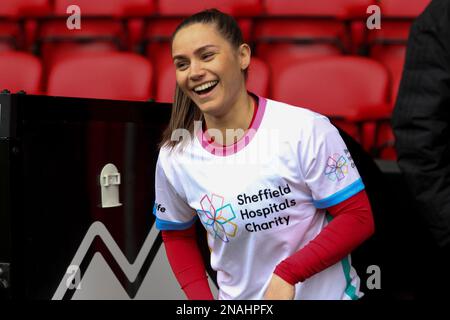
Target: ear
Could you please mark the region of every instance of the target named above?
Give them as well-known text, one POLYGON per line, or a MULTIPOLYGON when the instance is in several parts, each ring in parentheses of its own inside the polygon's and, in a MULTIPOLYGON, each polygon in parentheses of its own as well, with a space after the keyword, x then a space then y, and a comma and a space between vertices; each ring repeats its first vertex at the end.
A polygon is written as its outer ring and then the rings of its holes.
POLYGON ((247 69, 250 63, 251 57, 251 49, 249 45, 245 43, 239 46, 239 58, 241 70, 243 71, 247 69))

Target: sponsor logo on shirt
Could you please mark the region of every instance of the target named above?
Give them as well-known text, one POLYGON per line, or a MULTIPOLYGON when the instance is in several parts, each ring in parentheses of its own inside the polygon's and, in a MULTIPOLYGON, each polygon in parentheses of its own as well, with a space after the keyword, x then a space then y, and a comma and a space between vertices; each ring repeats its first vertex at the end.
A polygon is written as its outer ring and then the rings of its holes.
POLYGON ((237 195, 238 205, 248 205, 257 203, 261 203, 264 205, 258 208, 253 205, 249 208, 240 208, 240 214, 243 221, 249 221, 245 225, 245 230, 250 233, 259 232, 289 225, 290 219, 290 215, 280 215, 287 209, 296 205, 295 199, 290 199, 286 198, 291 194, 291 189, 288 183, 284 186, 279 185, 276 189, 260 189, 257 193, 252 195, 243 194, 237 195), (284 200, 284 201, 280 202, 279 200, 284 200), (278 200, 278 201, 272 202, 274 200, 278 200))
POLYGON ((166 209, 165 207, 164 207, 160 204, 155 202, 154 204, 154 208, 153 209, 156 214, 157 210, 158 212, 165 213, 166 209))
POLYGON ((345 178, 345 177, 348 173, 348 161, 346 157, 341 155, 337 153, 334 154, 328 158, 326 167, 324 173, 328 178, 329 180, 334 181, 339 181, 345 178))
POLYGON ((232 238, 236 236, 238 229, 237 220, 246 222, 242 230, 251 233, 264 231, 283 226, 288 226, 290 222, 290 215, 281 215, 287 209, 296 205, 295 199, 290 199, 286 198, 291 194, 291 189, 288 183, 284 186, 278 186, 274 189, 265 188, 260 190, 255 194, 249 195, 244 193, 237 196, 237 211, 230 203, 225 204, 224 197, 213 193, 210 197, 206 194, 202 197, 200 202, 202 209, 197 209, 197 212, 202 222, 210 234, 226 243, 232 238), (256 203, 262 203, 262 206, 255 206, 256 203), (236 212, 241 216, 237 217, 236 212), (275 199, 279 200, 274 202, 275 199))
POLYGON ((224 204, 224 197, 213 193, 210 197, 206 194, 202 197, 200 202, 202 209, 197 209, 197 212, 202 222, 210 233, 216 238, 218 238, 224 242, 229 242, 231 237, 235 237, 238 229, 237 225, 232 220, 236 219, 236 215, 231 204, 224 204))

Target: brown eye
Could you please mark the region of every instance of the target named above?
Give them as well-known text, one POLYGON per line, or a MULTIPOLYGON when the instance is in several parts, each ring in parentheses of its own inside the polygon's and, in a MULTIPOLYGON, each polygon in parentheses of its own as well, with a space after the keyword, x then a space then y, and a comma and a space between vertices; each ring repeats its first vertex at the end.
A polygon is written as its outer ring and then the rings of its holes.
POLYGON ((177 67, 175 68, 179 70, 183 70, 187 69, 188 65, 188 63, 183 61, 179 62, 178 62, 174 65, 177 67))
POLYGON ((213 52, 210 52, 203 54, 202 57, 203 60, 208 60, 214 56, 214 53, 213 52))

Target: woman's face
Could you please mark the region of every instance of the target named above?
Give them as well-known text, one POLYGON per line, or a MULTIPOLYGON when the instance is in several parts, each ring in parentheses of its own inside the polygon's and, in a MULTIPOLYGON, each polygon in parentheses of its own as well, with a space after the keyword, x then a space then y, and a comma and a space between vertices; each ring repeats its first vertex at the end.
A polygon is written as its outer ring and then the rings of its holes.
POLYGON ((217 31, 215 25, 198 23, 186 27, 178 31, 173 40, 172 47, 172 55, 176 70, 176 78, 178 86, 192 99, 202 112, 217 116, 224 114, 229 108, 235 104, 242 90, 246 91, 244 75, 242 71, 247 68, 250 62, 250 49, 245 44, 236 49, 217 31))

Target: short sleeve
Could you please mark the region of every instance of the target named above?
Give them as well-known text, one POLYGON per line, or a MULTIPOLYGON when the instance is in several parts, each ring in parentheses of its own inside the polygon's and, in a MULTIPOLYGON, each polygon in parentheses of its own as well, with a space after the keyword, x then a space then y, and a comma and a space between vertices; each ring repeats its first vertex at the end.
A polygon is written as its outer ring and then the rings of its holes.
POLYGON ((168 179, 161 163, 161 159, 158 157, 155 176, 155 201, 153 209, 153 213, 156 217, 156 227, 160 230, 181 230, 186 229, 193 225, 197 217, 196 213, 177 192, 168 179))
POLYGON ((302 139, 306 142, 301 150, 303 156, 301 166, 303 170, 304 178, 307 185, 311 191, 314 205, 319 209, 326 208, 333 206, 349 198, 364 189, 364 185, 350 153, 338 131, 329 121, 326 117, 318 116, 314 118, 309 136, 302 139))

